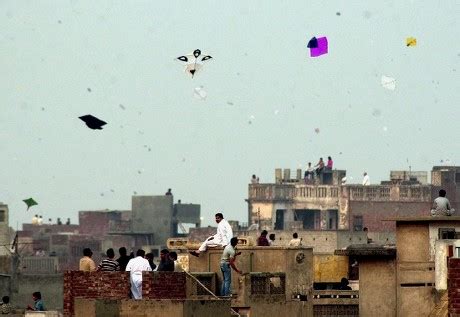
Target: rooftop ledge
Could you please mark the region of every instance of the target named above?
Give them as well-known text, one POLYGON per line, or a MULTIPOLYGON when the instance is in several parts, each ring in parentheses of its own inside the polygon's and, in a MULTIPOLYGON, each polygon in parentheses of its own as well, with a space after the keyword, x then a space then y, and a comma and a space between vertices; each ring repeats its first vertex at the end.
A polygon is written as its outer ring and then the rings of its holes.
POLYGON ((352 245, 344 249, 339 250, 335 250, 334 255, 358 256, 362 256, 385 257, 396 257, 396 247, 392 245, 367 244, 355 244, 357 245, 352 245))
POLYGON ((386 221, 407 222, 435 222, 444 221, 442 222, 449 221, 459 221, 460 223, 460 216, 412 216, 410 217, 397 217, 384 219, 381 221, 386 221))

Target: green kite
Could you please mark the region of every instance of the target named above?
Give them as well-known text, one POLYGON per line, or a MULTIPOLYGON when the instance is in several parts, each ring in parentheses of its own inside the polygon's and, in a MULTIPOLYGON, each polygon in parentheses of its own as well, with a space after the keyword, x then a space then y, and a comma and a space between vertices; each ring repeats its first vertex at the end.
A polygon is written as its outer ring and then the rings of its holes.
POLYGON ((29 198, 24 200, 23 200, 27 205, 27 210, 31 207, 35 205, 39 205, 38 204, 33 198, 29 198))

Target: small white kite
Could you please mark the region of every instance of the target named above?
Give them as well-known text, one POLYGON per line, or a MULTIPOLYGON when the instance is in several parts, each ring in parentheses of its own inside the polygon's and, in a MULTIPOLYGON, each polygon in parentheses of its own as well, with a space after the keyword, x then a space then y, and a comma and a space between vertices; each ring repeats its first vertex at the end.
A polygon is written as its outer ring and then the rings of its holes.
POLYGON ((391 77, 388 77, 384 75, 381 78, 381 85, 385 88, 389 90, 395 90, 396 86, 396 79, 391 77))

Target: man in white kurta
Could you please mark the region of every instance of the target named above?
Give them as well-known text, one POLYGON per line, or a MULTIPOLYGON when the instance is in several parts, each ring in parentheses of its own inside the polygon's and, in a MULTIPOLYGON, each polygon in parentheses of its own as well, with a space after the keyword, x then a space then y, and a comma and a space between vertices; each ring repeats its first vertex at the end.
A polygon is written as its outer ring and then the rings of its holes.
POLYGON ((222 213, 217 213, 215 216, 215 220, 218 225, 216 234, 210 237, 203 242, 199 248, 198 251, 194 251, 190 252, 192 255, 197 256, 202 252, 206 251, 208 247, 216 247, 220 246, 224 247, 228 245, 230 241, 233 236, 233 232, 231 227, 229 223, 223 217, 222 213))
POLYGON ((129 261, 126 267, 126 271, 130 271, 131 291, 134 299, 142 299, 142 271, 150 271, 152 270, 149 263, 147 259, 144 258, 145 254, 144 250, 139 249, 136 254, 136 257, 130 260, 129 261))
POLYGON ((370 179, 368 174, 366 173, 368 172, 364 172, 363 176, 363 180, 362 185, 367 186, 371 185, 370 184, 370 179))

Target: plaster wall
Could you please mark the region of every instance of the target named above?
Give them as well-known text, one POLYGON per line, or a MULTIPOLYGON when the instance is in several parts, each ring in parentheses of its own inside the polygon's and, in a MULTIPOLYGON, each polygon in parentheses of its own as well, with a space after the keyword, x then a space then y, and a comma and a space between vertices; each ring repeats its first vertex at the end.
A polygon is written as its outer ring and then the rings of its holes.
POLYGON ((427 223, 413 223, 409 224, 403 223, 405 224, 398 224, 396 231, 396 242, 398 262, 426 262, 430 261, 430 247, 428 242, 429 240, 429 228, 427 223))
POLYGON ((433 222, 429 224, 429 235, 430 257, 430 261, 435 261, 436 248, 435 245, 437 240, 439 240, 439 229, 442 228, 454 228, 456 232, 460 232, 460 222, 458 221, 451 221, 447 222, 433 222))
POLYGON ((359 295, 359 308, 360 316, 367 317, 371 317, 376 316, 377 311, 379 317, 392 317, 396 316, 396 273, 395 260, 391 259, 386 260, 382 259, 363 258, 360 262, 359 267, 360 286, 359 295))

